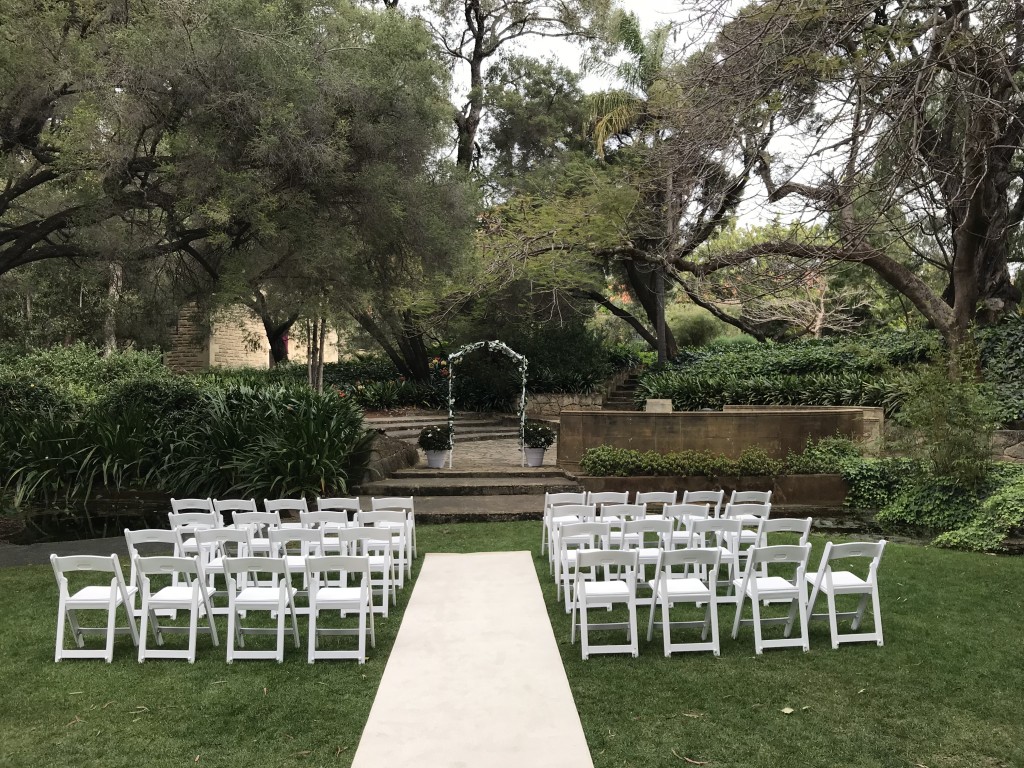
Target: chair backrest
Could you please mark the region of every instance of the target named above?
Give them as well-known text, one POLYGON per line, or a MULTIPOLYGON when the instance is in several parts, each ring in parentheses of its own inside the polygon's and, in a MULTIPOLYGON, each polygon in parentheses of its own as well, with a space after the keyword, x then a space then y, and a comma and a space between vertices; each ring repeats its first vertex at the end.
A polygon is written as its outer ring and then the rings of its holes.
POLYGON ((329 511, 322 511, 306 512, 300 513, 300 523, 304 528, 319 529, 329 533, 332 533, 340 529, 349 527, 349 520, 347 511, 341 510, 333 510, 329 511))
POLYGON ((350 527, 335 532, 343 549, 353 556, 361 556, 371 551, 376 552, 387 552, 390 548, 392 539, 390 531, 371 527, 350 527))
POLYGON ((410 496, 406 497, 371 497, 371 511, 384 510, 403 510, 413 514, 414 510, 414 497, 410 496))
POLYGON ((293 512, 300 513, 309 511, 305 498, 292 499, 284 498, 279 499, 264 499, 264 509, 268 512, 278 513, 279 517, 281 512, 293 512))
POLYGON ((666 492, 652 491, 650 492, 637 492, 634 501, 638 504, 675 504, 677 500, 677 491, 666 492))
POLYGON ((267 531, 270 544, 270 556, 275 557, 282 557, 288 554, 287 549, 289 544, 297 543, 300 547, 300 554, 304 557, 312 555, 323 555, 324 549, 323 531, 318 528, 278 528, 267 531))
POLYGON ((629 520, 642 518, 646 516, 647 512, 647 508, 646 504, 632 504, 626 503, 616 504, 604 504, 598 507, 596 519, 613 518, 617 518, 620 520, 629 520))
POLYGON ((50 560, 60 592, 67 598, 69 591, 67 574, 73 572, 108 573, 112 576, 108 585, 117 589, 123 602, 127 605, 131 605, 123 573, 117 556, 113 554, 108 556, 86 555, 58 556, 51 553, 50 560))
POLYGON ((545 493, 544 508, 547 509, 552 506, 569 504, 580 505, 587 503, 587 492, 557 492, 555 493, 545 493))
POLYGON ((741 491, 733 490, 729 502, 731 504, 746 504, 750 503, 759 504, 770 504, 772 495, 772 491, 741 491))
POLYGON ((604 504, 625 504, 629 502, 629 491, 620 492, 607 491, 605 492, 587 492, 585 503, 597 506, 604 504))
POLYGON ((635 545, 640 548, 651 547, 662 547, 668 549, 673 548, 672 533, 675 527, 672 519, 637 519, 624 521, 622 530, 623 536, 623 548, 631 548, 635 545))
POLYGON ((796 533, 800 536, 798 543, 802 545, 808 542, 811 526, 814 519, 809 518, 792 518, 760 519, 757 534, 757 540, 760 546, 765 546, 769 544, 767 535, 771 533, 783 532, 796 533))
POLYGON ((806 567, 811 548, 809 544, 802 545, 775 545, 763 547, 751 547, 748 551, 748 570, 753 570, 755 566, 762 563, 775 564, 791 563, 801 567, 806 567))
POLYGON ((281 519, 278 511, 254 512, 244 512, 240 511, 232 514, 232 525, 236 528, 245 528, 251 531, 253 539, 267 539, 269 530, 281 527, 281 519))
POLYGON ((743 525, 741 521, 736 519, 716 518, 711 518, 704 520, 692 520, 690 527, 690 538, 688 544, 688 548, 701 548, 713 546, 722 546, 728 551, 734 553, 738 551, 743 525), (706 539, 707 534, 715 534, 715 540, 710 542, 706 539))
POLYGON ((329 556, 312 556, 307 558, 305 565, 311 587, 311 593, 315 594, 317 587, 322 583, 327 583, 330 574, 338 574, 346 577, 352 575, 360 577, 360 586, 368 586, 370 582, 370 563, 368 557, 357 555, 331 555, 329 556))
POLYGON ((758 503, 751 502, 747 503, 727 503, 723 515, 724 518, 737 518, 743 516, 748 516, 765 519, 770 518, 771 508, 771 503, 758 503))
POLYGON ((405 526, 408 520, 409 510, 365 510, 359 512, 356 519, 359 526, 368 527, 379 527, 383 524, 391 532, 392 536, 405 539, 405 526))
POLYGON ((869 584, 873 584, 877 574, 877 569, 887 541, 883 538, 876 542, 850 542, 839 544, 827 541, 818 572, 826 571, 831 572, 833 561, 852 558, 871 558, 866 580, 869 584))
MULTIPOLYGON (((231 582, 238 583, 236 576, 244 574, 268 574, 273 576, 273 586, 277 586, 287 572, 285 560, 279 558, 265 557, 225 557, 223 561, 224 572, 231 582)), ((246 579, 241 583, 261 583, 255 579, 250 582, 246 579)))
POLYGON ((216 528, 223 527, 223 519, 217 511, 197 511, 172 511, 168 513, 169 526, 173 529, 183 529, 216 528))
POLYGON ((193 577, 199 580, 202 589, 205 593, 205 575, 199 558, 188 557, 149 556, 147 557, 138 556, 133 559, 132 568, 139 576, 139 589, 149 590, 149 577, 155 575, 169 576, 182 575, 190 585, 193 577))
POLYGON ((708 504, 713 511, 712 516, 716 517, 720 516, 725 493, 723 489, 716 491, 684 491, 682 501, 685 504, 708 504))
POLYGON ((215 511, 211 498, 188 498, 180 499, 170 498, 171 510, 176 513, 191 511, 202 511, 211 512, 215 511))
POLYGON ((179 556, 183 548, 179 529, 146 529, 130 530, 126 528, 124 533, 131 565, 131 569, 128 583, 133 585, 137 584, 137 573, 135 562, 137 558, 143 556, 138 549, 139 545, 159 545, 171 547, 171 556, 179 556))
POLYGON ((671 505, 665 505, 662 513, 665 517, 674 521, 678 530, 688 530, 689 522, 693 520, 705 520, 712 517, 708 503, 701 504, 685 502, 671 505))
POLYGON ((229 556, 242 557, 250 555, 252 551, 252 533, 249 527, 231 528, 201 529, 195 532, 196 542, 201 552, 205 554, 207 560, 220 556, 229 556))
POLYGON ((599 577, 599 569, 604 568, 605 579, 623 580, 630 584, 631 591, 635 591, 636 577, 638 566, 638 550, 587 549, 589 550, 581 550, 577 556, 577 571, 590 571, 595 579, 599 577), (612 574, 611 567, 625 570, 624 574, 612 574))
POLYGON ((717 578, 717 574, 720 563, 721 553, 717 548, 682 548, 662 550, 656 567, 659 574, 663 573, 666 578, 672 578, 673 569, 678 568, 687 569, 691 566, 697 566, 708 569, 709 587, 717 578))
POLYGON ((345 511, 358 512, 361 510, 359 497, 317 497, 316 503, 317 511, 345 511))
POLYGON ((248 499, 213 499, 214 510, 220 513, 227 512, 233 514, 237 512, 258 512, 257 504, 254 498, 248 499))
POLYGON ((586 522, 566 522, 559 526, 560 546, 564 549, 569 541, 578 549, 588 549, 601 548, 609 539, 611 528, 609 523, 588 521, 586 522))

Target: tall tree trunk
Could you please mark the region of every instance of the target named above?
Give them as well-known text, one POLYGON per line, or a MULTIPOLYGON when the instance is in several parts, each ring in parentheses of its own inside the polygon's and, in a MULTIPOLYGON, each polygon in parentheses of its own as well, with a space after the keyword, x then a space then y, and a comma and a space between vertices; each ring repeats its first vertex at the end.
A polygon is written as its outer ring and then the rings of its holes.
MULTIPOLYGON (((484 84, 482 68, 485 57, 482 42, 481 32, 476 35, 473 51, 470 61, 470 88, 467 103, 461 111, 456 111, 454 119, 457 131, 457 149, 456 162, 458 166, 469 170, 474 166, 477 155, 476 148, 476 138, 482 116, 484 93, 484 84)), ((467 7, 467 15, 479 10, 479 3, 474 0, 471 8, 467 7)))
MULTIPOLYGON (((656 274, 655 269, 645 264, 641 264, 633 260, 624 260, 624 265, 628 281, 652 328, 657 328, 657 305, 656 274)), ((670 359, 676 356, 678 350, 676 342, 670 329, 666 326, 662 335, 664 339, 666 357, 670 359)), ((654 336, 658 337, 656 329, 654 336)))
POLYGON ((117 310, 123 288, 124 273, 122 264, 113 260, 109 265, 108 299, 104 324, 104 357, 114 354, 117 350, 116 322, 117 310))

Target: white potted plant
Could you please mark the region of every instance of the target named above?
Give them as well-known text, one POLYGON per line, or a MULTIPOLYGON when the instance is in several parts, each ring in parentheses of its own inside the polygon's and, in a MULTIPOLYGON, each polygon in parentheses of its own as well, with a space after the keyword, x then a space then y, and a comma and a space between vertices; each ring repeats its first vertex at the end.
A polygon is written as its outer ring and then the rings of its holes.
POLYGON ((545 450, 553 444, 556 438, 556 433, 545 424, 537 422, 527 422, 524 426, 524 450, 527 467, 542 467, 545 450))
POLYGON ((427 460, 427 466, 431 468, 443 468, 452 446, 452 431, 448 424, 442 425, 432 425, 422 428, 418 438, 418 446, 425 452, 427 460))

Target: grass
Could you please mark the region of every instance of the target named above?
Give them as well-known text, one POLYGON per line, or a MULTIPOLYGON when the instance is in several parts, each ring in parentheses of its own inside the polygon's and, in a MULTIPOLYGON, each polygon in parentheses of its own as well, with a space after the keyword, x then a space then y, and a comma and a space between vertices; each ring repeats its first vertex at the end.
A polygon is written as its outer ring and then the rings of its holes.
MULTIPOLYGON (((1024 681, 1022 650, 1024 560, 890 544, 880 574, 886 646, 854 645, 832 651, 825 622, 812 625, 811 652, 776 650, 754 657, 752 631, 745 628, 735 642, 727 634, 732 612, 722 608, 722 657, 691 653, 664 659, 659 634, 651 644, 641 640, 641 658, 597 656, 584 663, 568 639, 569 625, 542 559, 536 561, 558 643, 596 767, 706 765, 718 767, 822 766, 934 768, 1024 766, 1024 721, 1020 711, 1024 681)), ((137 665, 128 639, 121 637, 113 665, 97 661, 52 662, 57 589, 48 566, 0 570, 0 687, 0 766, 184 766, 314 766, 349 766, 410 592, 400 596, 399 611, 379 626, 378 647, 365 667, 349 662, 306 664, 304 651, 288 650, 285 663, 239 661, 232 665, 201 636, 197 664, 159 660, 137 665)), ((537 522, 421 526, 420 551, 482 551, 538 548, 537 522)), ((823 540, 815 538, 815 563, 823 540)))

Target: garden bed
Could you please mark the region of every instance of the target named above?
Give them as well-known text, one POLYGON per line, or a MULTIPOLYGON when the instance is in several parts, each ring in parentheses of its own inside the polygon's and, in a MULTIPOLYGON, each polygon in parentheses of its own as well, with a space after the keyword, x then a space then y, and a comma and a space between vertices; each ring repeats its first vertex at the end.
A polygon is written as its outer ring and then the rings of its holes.
POLYGON ((828 507, 842 507, 849 488, 841 474, 806 474, 800 475, 712 477, 702 476, 632 476, 628 477, 610 476, 578 476, 577 479, 586 490, 595 492, 610 491, 679 491, 681 496, 682 491, 724 490, 728 496, 733 490, 772 491, 773 505, 828 507))

